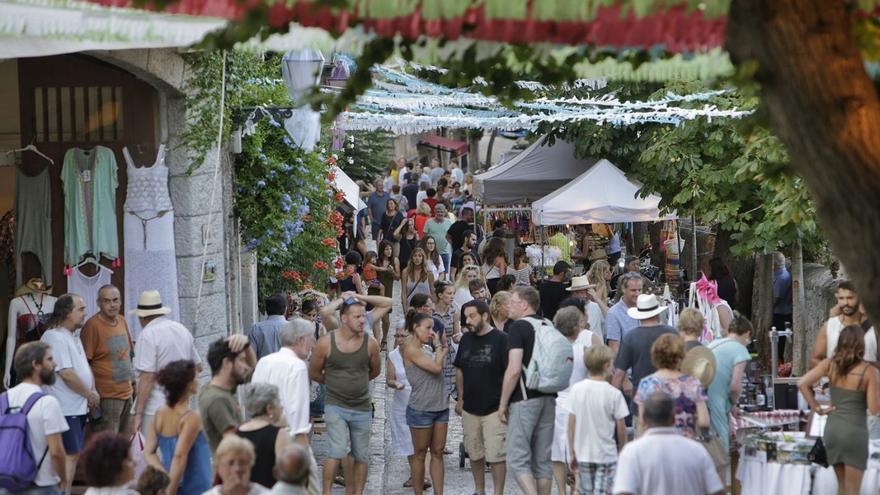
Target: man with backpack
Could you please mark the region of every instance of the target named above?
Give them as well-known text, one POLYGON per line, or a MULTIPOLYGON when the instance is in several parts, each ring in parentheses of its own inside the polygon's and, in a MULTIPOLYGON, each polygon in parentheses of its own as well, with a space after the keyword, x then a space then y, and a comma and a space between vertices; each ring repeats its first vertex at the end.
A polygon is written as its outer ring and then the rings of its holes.
POLYGON ((44 343, 37 341, 22 345, 15 353, 13 364, 17 377, 22 377, 21 383, 0 395, 0 445, 4 446, 0 451, 0 495, 21 493, 31 495, 60 495, 74 473, 67 474, 65 466, 66 457, 61 434, 70 429, 57 399, 43 392, 40 387, 53 384, 56 380, 55 365, 51 348, 44 343))
POLYGON ((537 316, 540 300, 538 291, 531 287, 517 287, 512 290, 509 314, 514 321, 508 329, 508 363, 504 376, 498 414, 502 422, 507 423, 507 468, 514 476, 522 492, 527 495, 547 495, 551 493, 553 473, 551 459, 551 448, 553 441, 556 393, 568 386, 573 363, 571 340, 575 336, 564 336, 548 321, 537 316))

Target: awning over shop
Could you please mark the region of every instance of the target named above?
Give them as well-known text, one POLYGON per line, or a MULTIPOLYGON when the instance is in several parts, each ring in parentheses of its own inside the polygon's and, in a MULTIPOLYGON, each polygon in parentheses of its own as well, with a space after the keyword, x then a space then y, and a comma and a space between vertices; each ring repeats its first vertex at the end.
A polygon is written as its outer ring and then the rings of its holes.
POLYGON ((224 27, 228 21, 218 18, 158 13, 136 9, 103 7, 94 3, 68 0, 0 0, 0 59, 45 56, 93 50, 111 50, 145 48, 184 47, 192 45, 202 40, 206 34, 224 27))
POLYGON ((660 196, 652 195, 643 198, 637 197, 641 186, 637 183, 629 180, 623 172, 606 159, 601 159, 587 171, 556 191, 532 203, 532 220, 537 225, 587 224, 596 223, 611 223, 664 220, 675 219, 676 215, 662 215, 659 208, 660 196))
POLYGON ((591 167, 596 160, 575 158, 575 150, 573 144, 557 139, 553 145, 547 144, 548 139, 545 135, 519 154, 481 174, 474 175, 474 192, 484 205, 501 205, 530 203, 560 188, 591 167))
POLYGON ((458 141, 435 135, 430 135, 418 141, 418 146, 422 146, 438 150, 451 152, 453 156, 459 156, 469 152, 469 147, 468 142, 458 141))

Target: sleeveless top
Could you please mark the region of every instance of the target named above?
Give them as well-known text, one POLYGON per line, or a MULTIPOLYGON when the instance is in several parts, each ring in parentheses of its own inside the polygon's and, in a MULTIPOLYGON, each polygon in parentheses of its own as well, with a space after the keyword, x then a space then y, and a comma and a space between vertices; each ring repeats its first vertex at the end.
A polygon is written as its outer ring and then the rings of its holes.
POLYGON ((826 358, 832 358, 838 342, 840 334, 844 327, 839 317, 833 317, 828 320, 826 324, 826 358))
POLYGON ((168 187, 168 169, 165 165, 165 147, 163 143, 159 148, 155 162, 150 166, 136 167, 133 159, 129 152, 127 147, 122 148, 127 167, 128 182, 124 210, 135 213, 149 211, 169 211, 173 209, 168 187))
MULTIPOLYGON (((443 372, 437 374, 429 373, 416 365, 412 364, 406 366, 406 377, 412 388, 409 403, 409 407, 415 410, 433 412, 448 409, 448 403, 446 385, 443 372)), ((433 360, 435 354, 422 346, 422 352, 433 360)))
MULTIPOLYGON (((199 432, 187 456, 187 464, 177 493, 184 494, 199 494, 203 493, 211 488, 213 480, 210 448, 203 430, 199 432)), ((157 434, 158 446, 166 473, 170 471, 179 436, 165 436, 157 434)))
POLYGON ((430 288, 427 276, 420 281, 416 281, 410 278, 407 282, 407 301, 410 302, 415 294, 423 293, 424 294, 430 294, 430 288))
POLYGON ((330 333, 330 354, 325 363, 324 377, 325 381, 325 404, 353 410, 368 411, 372 410, 369 384, 369 370, 368 333, 364 333, 363 342, 360 348, 350 353, 344 353, 336 346, 336 330, 330 333))
POLYGON ((863 368, 856 391, 832 385, 830 389, 831 401, 835 409, 828 417, 823 436, 826 445, 827 457, 829 464, 843 464, 863 470, 866 468, 868 454, 867 399, 866 392, 860 389, 867 368, 863 368))
POLYGON ((275 445, 280 428, 270 424, 258 429, 249 431, 243 431, 237 428, 235 434, 250 441, 253 445, 256 453, 255 462, 251 470, 251 482, 257 483, 265 487, 270 488, 275 484, 275 478, 273 472, 273 468, 275 464, 275 445))

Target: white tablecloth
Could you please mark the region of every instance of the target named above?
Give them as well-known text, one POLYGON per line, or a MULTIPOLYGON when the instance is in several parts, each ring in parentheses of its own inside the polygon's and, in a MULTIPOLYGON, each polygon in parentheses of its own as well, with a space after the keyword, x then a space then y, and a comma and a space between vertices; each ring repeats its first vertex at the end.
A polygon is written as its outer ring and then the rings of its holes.
MULTIPOLYGON (((824 468, 817 465, 795 464, 781 464, 774 462, 765 462, 745 457, 741 451, 736 476, 742 487, 741 495, 761 495, 769 493, 785 493, 819 495, 837 495, 838 486, 836 476, 832 467, 824 468)), ((877 458, 873 464, 870 460, 863 478, 860 495, 877 495, 880 491, 880 441, 874 440, 869 445, 869 458, 872 454, 877 458)))

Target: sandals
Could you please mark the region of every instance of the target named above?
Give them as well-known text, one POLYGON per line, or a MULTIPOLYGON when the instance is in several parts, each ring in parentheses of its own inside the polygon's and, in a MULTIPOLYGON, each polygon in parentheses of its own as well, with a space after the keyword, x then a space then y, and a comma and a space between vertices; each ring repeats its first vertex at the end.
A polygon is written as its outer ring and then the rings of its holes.
MULTIPOLYGON (((412 488, 412 480, 410 477, 403 485, 404 488, 412 488)), ((432 485, 431 483, 427 478, 424 482, 424 490, 430 489, 432 485)))

